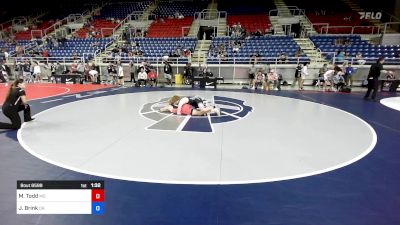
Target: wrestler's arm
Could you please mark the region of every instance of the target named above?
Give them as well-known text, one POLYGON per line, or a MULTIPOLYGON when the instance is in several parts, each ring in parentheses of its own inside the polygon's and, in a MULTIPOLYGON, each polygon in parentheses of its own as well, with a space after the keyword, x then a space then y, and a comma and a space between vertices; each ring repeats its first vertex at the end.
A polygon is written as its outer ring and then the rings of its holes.
POLYGON ((160 112, 172 112, 172 106, 168 105, 160 109, 160 112))
POLYGON ((22 97, 21 95, 21 100, 24 105, 27 105, 28 104, 28 100, 24 94, 22 97))

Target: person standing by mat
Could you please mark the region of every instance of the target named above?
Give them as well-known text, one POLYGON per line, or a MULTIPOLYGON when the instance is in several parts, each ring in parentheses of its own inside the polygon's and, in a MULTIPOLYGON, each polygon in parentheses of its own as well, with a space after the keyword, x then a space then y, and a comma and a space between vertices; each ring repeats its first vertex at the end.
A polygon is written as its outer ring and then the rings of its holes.
POLYGON ((164 61, 164 77, 167 81, 167 82, 171 87, 172 85, 172 67, 168 61, 164 61))
POLYGON ((118 81, 118 85, 120 86, 124 86, 124 72, 122 64, 119 60, 117 63, 118 67, 117 66, 118 81))
POLYGON ((299 88, 300 86, 299 90, 303 90, 304 82, 306 78, 309 74, 308 72, 308 68, 309 62, 305 62, 303 65, 302 69, 301 70, 301 76, 300 83, 299 88))
POLYGON ((7 81, 8 73, 7 68, 4 64, 0 66, 0 83, 5 83, 5 87, 6 86, 8 85, 7 81))
POLYGON ((366 100, 368 99, 372 90, 373 90, 372 95, 372 99, 374 102, 377 94, 379 83, 379 77, 381 73, 388 73, 388 71, 384 70, 383 69, 383 64, 385 60, 384 57, 380 57, 375 64, 371 65, 367 79, 368 83, 368 89, 364 98, 366 100))
POLYGON ((34 120, 31 116, 30 107, 27 100, 25 90, 25 84, 23 79, 18 79, 13 82, 7 94, 6 99, 2 107, 3 114, 11 120, 11 124, 5 123, 0 122, 0 129, 13 129, 18 130, 21 126, 21 120, 18 112, 24 111, 24 121, 27 122, 34 120))

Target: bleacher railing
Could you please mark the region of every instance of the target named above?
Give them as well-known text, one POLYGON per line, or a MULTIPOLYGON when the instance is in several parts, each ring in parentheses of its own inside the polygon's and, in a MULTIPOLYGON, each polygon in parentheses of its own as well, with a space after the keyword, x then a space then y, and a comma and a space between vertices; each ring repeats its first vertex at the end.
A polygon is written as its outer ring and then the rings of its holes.
POLYGON ((1 25, 0 23, 0 31, 2 31, 8 27, 12 26, 12 21, 14 20, 9 20, 5 22, 4 21, 1 25))
MULTIPOLYGON (((291 15, 296 16, 300 16, 305 15, 305 10, 303 9, 301 9, 296 6, 287 6, 288 9, 291 15)), ((270 17, 273 16, 281 16, 281 12, 277 9, 274 9, 270 10, 268 14, 270 17)))
POLYGON ((61 20, 56 22, 50 26, 44 29, 39 29, 31 30, 31 38, 42 38, 46 36, 50 33, 51 33, 62 26, 63 25, 67 23, 67 17, 61 20), (35 34, 39 34, 40 35, 35 35, 35 34))
POLYGON ((72 63, 77 60, 81 62, 84 62, 84 57, 9 57, 9 60, 11 60, 15 62, 16 63, 21 62, 25 62, 23 61, 27 60, 31 62, 48 63, 57 63, 57 62, 65 64, 70 63, 72 63))
MULTIPOLYGON (((248 81, 247 72, 251 65, 248 57, 242 58, 237 57, 226 60, 221 60, 220 63, 209 63, 205 65, 196 64, 192 64, 193 68, 204 67, 204 66, 210 69, 216 77, 225 77, 225 82, 241 83, 248 81)), ((49 64, 58 62, 66 68, 68 68, 71 64, 77 60, 86 64, 92 64, 93 62, 100 67, 100 75, 107 75, 106 67, 108 66, 110 62, 115 62, 115 58, 99 57, 92 61, 85 61, 85 56, 77 58, 75 57, 51 57, 47 58, 39 57, 12 57, 8 58, 9 65, 13 66, 18 62, 22 62, 25 60, 39 62, 42 67, 44 62, 45 63, 49 64)), ((280 71, 284 77, 284 80, 293 79, 294 70, 299 63, 309 62, 308 58, 301 58, 290 57, 289 60, 292 60, 292 63, 279 61, 279 59, 275 57, 265 57, 258 60, 257 59, 256 68, 266 71, 269 69, 274 69, 280 71)), ((132 62, 138 65, 145 61, 149 62, 157 72, 157 74, 161 75, 163 70, 163 63, 164 59, 161 57, 122 57, 121 59, 122 65, 126 68, 130 66, 129 63, 132 62)), ((174 70, 174 74, 183 72, 183 68, 189 60, 186 58, 174 58, 170 57, 169 61, 174 70)), ((375 63, 377 59, 376 57, 365 57, 364 60, 366 60, 365 65, 353 57, 345 60, 352 63, 357 68, 363 68, 365 69, 371 67, 367 64, 375 63)), ((323 65, 315 64, 310 67, 311 71, 311 79, 317 79, 318 69, 323 65)), ((342 65, 343 61, 337 62, 334 60, 328 63, 331 68, 333 64, 342 65)), ((364 80, 365 78, 360 77, 355 80, 364 80)), ((384 63, 393 65, 393 63, 386 62, 384 63)), ((336 53, 332 52, 330 54, 334 55, 336 53)), ((399 61, 395 65, 399 65, 399 61)))
POLYGON ((389 22, 385 23, 381 25, 383 30, 383 34, 386 34, 387 30, 391 28, 393 24, 394 25, 400 25, 400 22, 389 22))
POLYGON ((381 21, 385 23, 385 22, 389 23, 394 22, 400 22, 400 19, 389 13, 383 10, 380 11, 383 13, 381 20, 381 21), (386 21, 383 19, 387 19, 386 21))
MULTIPOLYGON (((37 43, 35 42, 31 42, 27 45, 23 46, 23 53, 25 54, 36 47, 37 47, 37 43)), ((11 50, 9 53, 9 57, 15 57, 17 53, 16 52, 15 50, 11 50)))
POLYGON ((269 10, 268 16, 270 17, 275 16, 279 16, 279 12, 278 9, 271 9, 273 10, 269 10))
POLYGON ((147 14, 147 18, 143 18, 144 14, 145 15, 143 11, 132 11, 134 12, 130 13, 127 17, 129 21, 133 21, 144 20, 144 21, 149 20, 155 20, 157 19, 157 15, 153 13, 145 13, 147 14))
MULTIPOLYGON (((354 65, 369 65, 374 63, 380 58, 378 57, 364 57, 360 58, 354 57, 346 57, 338 59, 337 54, 337 52, 323 52, 319 49, 318 49, 321 53, 322 57, 323 57, 329 62, 334 65, 340 65, 344 63, 345 62, 350 63, 354 65)), ((386 57, 386 61, 385 64, 397 64, 397 66, 400 62, 400 58, 394 58, 386 57)))
POLYGON ((250 64, 250 62, 256 60, 255 61, 259 64, 270 64, 268 65, 275 64, 275 65, 282 64, 297 64, 306 62, 310 62, 310 59, 307 57, 288 57, 287 60, 280 60, 279 57, 260 57, 256 59, 249 57, 231 57, 226 59, 216 58, 208 58, 208 63, 211 64, 234 64, 232 65, 239 64, 250 64))
MULTIPOLYGON (((205 54, 206 64, 215 67, 219 66, 224 67, 229 66, 234 67, 237 65, 243 66, 244 65, 251 65, 251 62, 255 62, 259 65, 268 65, 272 66, 283 65, 293 65, 302 64, 306 62, 310 62, 310 57, 289 57, 285 60, 282 60, 278 57, 259 57, 255 58, 249 57, 229 57, 225 59, 214 57, 207 58, 205 54)), ((88 64, 91 59, 98 64, 103 64, 105 65, 116 60, 115 57, 101 56, 100 55, 101 50, 99 49, 92 53, 84 53, 79 57, 17 57, 13 56, 8 58, 8 61, 13 60, 15 63, 26 60, 33 61, 37 61, 41 63, 53 63, 57 62, 64 63, 71 63, 77 60, 88 64)), ((323 52, 318 48, 319 53, 331 64, 336 65, 334 64, 340 65, 346 62, 351 63, 354 65, 361 65, 375 63, 378 59, 378 57, 365 57, 361 58, 353 57, 347 57, 339 59, 338 60, 336 52, 323 52)), ((127 64, 131 62, 138 64, 144 61, 147 61, 157 66, 163 66, 164 57, 138 56, 134 56, 132 57, 121 57, 120 59, 122 63, 127 64)), ((192 61, 191 57, 169 57, 168 61, 177 68, 184 65, 189 62, 196 66, 200 66, 202 62, 199 60, 195 62, 192 61)), ((386 64, 398 63, 395 65, 399 65, 400 59, 392 58, 387 58, 386 64)), ((197 58, 200 59, 201 55, 197 58)))
POLYGON ((15 26, 20 26, 18 25, 22 26, 27 24, 28 23, 28 19, 25 17, 16 17, 12 19, 12 24, 13 28, 15 26))
MULTIPOLYGON (((71 63, 77 60, 84 62, 89 62, 86 60, 94 60, 99 62, 108 63, 111 61, 115 61, 115 58, 101 57, 95 54, 99 53, 97 52, 93 53, 83 53, 81 57, 9 57, 9 59, 13 59, 17 62, 27 59, 31 61, 37 61, 43 63, 45 62, 50 63, 56 62, 65 63, 71 63)), ((277 57, 261 57, 256 60, 257 64, 279 65, 280 64, 297 64, 311 61, 308 57, 288 57, 287 60, 281 60, 277 57)), ((215 58, 208 58, 206 64, 215 65, 228 65, 237 65, 250 64, 251 60, 251 57, 232 57, 227 59, 215 58)), ((120 57, 121 62, 126 63, 133 62, 139 64, 144 61, 147 61, 153 64, 159 65, 163 65, 164 57, 156 57, 142 56, 140 57, 136 56, 134 57, 120 57)), ((177 66, 180 65, 184 65, 189 62, 196 64, 200 64, 200 62, 192 62, 191 58, 185 57, 169 57, 168 61, 177 66)))
MULTIPOLYGON (((376 26, 372 25, 368 26, 331 26, 328 24, 329 25, 322 26, 319 31, 322 33, 329 34, 329 30, 335 29, 335 34, 381 34, 382 31, 380 26, 376 26), (342 31, 342 32, 340 31, 341 29, 342 31)), ((312 24, 315 25, 319 25, 317 24, 312 24)))
POLYGON ((133 26, 128 29, 129 35, 129 39, 131 39, 137 37, 144 37, 145 35, 145 31, 147 28, 147 26, 133 26), (137 34, 140 33, 139 35, 137 34))
POLYGON ((72 14, 68 15, 66 19, 67 21, 67 23, 83 23, 84 21, 83 22, 84 18, 84 15, 90 14, 90 11, 87 10, 81 14, 72 14))
POLYGON ((133 12, 127 16, 127 17, 129 21, 133 21, 140 20, 144 13, 141 11, 135 11, 133 12))
POLYGON ((24 53, 28 52, 32 50, 37 47, 37 43, 35 42, 30 42, 28 45, 24 46, 24 53))
POLYGON ((225 11, 220 11, 213 9, 205 9, 200 12, 196 12, 194 15, 194 20, 198 20, 196 19, 203 20, 213 20, 223 18, 227 18, 227 12, 225 11))
POLYGON ((305 15, 305 10, 303 9, 301 9, 296 6, 287 6, 287 7, 292 15, 295 16, 300 16, 305 15))
POLYGON ((49 34, 55 31, 64 25, 68 23, 83 23, 83 18, 85 14, 71 14, 66 17, 56 22, 50 26, 44 29, 39 29, 31 30, 31 38, 43 38, 47 36, 49 34), (35 34, 39 34, 40 35, 35 35, 35 34))
POLYGON ((111 36, 112 36, 116 39, 120 39, 121 37, 121 35, 116 35, 117 30, 123 26, 123 25, 129 21, 140 19, 143 15, 143 12, 141 12, 135 11, 128 15, 122 20, 113 28, 101 28, 101 35, 103 38, 107 36, 104 33, 105 30, 110 30, 112 31, 110 35, 111 36))

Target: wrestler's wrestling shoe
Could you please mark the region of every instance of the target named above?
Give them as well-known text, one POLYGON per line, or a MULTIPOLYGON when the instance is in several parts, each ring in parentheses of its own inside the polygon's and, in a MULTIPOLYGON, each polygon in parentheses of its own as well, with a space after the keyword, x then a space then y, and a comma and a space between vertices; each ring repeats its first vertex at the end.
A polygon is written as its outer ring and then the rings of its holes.
POLYGON ((219 108, 215 107, 216 108, 212 109, 210 113, 213 114, 217 114, 219 117, 221 113, 219 108))
POLYGON ((23 121, 26 122, 30 122, 34 120, 35 120, 35 118, 31 118, 23 121))

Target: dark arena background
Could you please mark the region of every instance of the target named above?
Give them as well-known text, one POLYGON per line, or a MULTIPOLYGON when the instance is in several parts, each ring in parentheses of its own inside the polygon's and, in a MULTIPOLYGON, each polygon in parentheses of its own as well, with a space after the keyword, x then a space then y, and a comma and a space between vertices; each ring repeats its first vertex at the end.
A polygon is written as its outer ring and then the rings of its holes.
POLYGON ((198 0, 103 1, 83 0, 45 2, 40 0, 27 2, 13 1, 1 2, 0 14, 0 225, 75 225, 79 224, 120 225, 400 225, 400 0, 382 1, 341 0, 323 1, 291 0, 246 1, 198 0))

